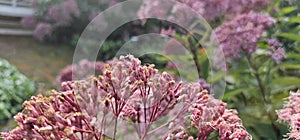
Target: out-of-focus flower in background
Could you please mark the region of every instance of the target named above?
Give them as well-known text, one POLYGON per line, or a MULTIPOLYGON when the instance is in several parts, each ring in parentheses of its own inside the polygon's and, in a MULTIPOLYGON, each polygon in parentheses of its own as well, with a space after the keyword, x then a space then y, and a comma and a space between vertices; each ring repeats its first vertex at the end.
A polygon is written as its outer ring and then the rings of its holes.
POLYGON ((286 58, 285 51, 281 46, 283 45, 275 39, 268 39, 267 42, 270 46, 269 51, 266 53, 278 64, 279 64, 281 60, 286 58))
POLYGON ((50 24, 46 23, 38 23, 33 33, 33 36, 40 41, 42 41, 46 38, 45 37, 50 35, 51 34, 52 26, 50 24))

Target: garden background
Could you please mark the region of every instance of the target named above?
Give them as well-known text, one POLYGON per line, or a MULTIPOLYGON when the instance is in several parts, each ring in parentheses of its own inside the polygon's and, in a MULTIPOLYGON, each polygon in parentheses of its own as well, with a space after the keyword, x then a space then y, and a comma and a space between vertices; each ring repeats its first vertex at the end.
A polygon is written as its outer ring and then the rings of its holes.
MULTIPOLYGON (((82 139, 110 139, 124 139, 120 130, 120 134, 108 134, 102 133, 103 126, 92 125, 101 120, 88 119, 92 115, 87 113, 86 119, 93 128, 93 132, 87 127, 67 117, 74 115, 78 110, 65 112, 59 109, 54 111, 70 122, 65 124, 45 111, 37 116, 30 116, 30 111, 35 110, 30 107, 41 102, 51 106, 51 99, 57 97, 76 99, 66 91, 77 91, 81 97, 90 96, 90 92, 75 84, 77 82, 92 89, 94 84, 99 86, 96 93, 109 93, 110 89, 104 88, 111 77, 122 80, 117 75, 127 76, 124 81, 119 81, 120 94, 127 90, 121 86, 123 82, 132 86, 143 87, 139 80, 149 84, 149 92, 171 90, 172 94, 166 91, 162 96, 170 104, 174 100, 174 105, 184 98, 184 102, 189 102, 189 109, 184 112, 189 123, 178 126, 173 126, 175 130, 165 127, 170 131, 163 134, 155 134, 164 139, 252 139, 256 140, 265 139, 300 139, 300 94, 298 90, 300 86, 300 20, 299 11, 300 1, 294 0, 176 0, 180 3, 172 4, 158 0, 147 0, 141 1, 141 6, 135 14, 140 20, 135 20, 124 24, 112 32, 104 41, 97 55, 96 61, 85 59, 73 62, 76 51, 82 32, 90 30, 102 33, 102 28, 109 28, 111 18, 120 16, 116 9, 115 14, 99 20, 93 20, 99 13, 122 4, 123 0, 53 0, 49 1, 39 0, 18 0, 15 4, 10 0, 0 0, 0 8, 9 7, 11 11, 0 12, 0 126, 1 135, 5 139, 35 138, 55 139, 50 134, 56 134, 59 138, 82 139), (151 51, 155 48, 161 48, 164 54, 150 54, 138 56, 139 60, 129 56, 119 59, 118 52, 123 46, 133 47, 133 50, 151 51), (138 42, 144 39, 141 35, 154 32, 167 39, 163 41, 146 40, 142 45, 138 42), (191 19, 192 15, 184 10, 185 5, 202 16, 206 23, 191 19), (219 97, 212 85, 217 85, 219 81, 223 81, 226 85, 223 93, 219 97), (30 119, 40 119, 40 115, 52 121, 49 127, 30 119), (201 30, 188 31, 182 26, 174 23, 174 19, 179 22, 187 24, 201 30), (139 78, 132 69, 141 69, 141 73, 147 75, 145 79, 139 78), (196 69, 195 73, 180 71, 180 67, 188 68, 192 67, 196 69), (212 32, 203 32, 202 25, 209 25, 212 32), (18 14, 18 8, 29 9, 29 13, 18 14), (208 38, 217 42, 217 46, 204 41, 208 38), (92 22, 96 24, 95 28, 89 29, 85 28, 92 22), (152 84, 157 76, 161 78, 157 85, 152 84), (214 73, 211 69, 221 69, 222 73, 214 73), (211 54, 210 45, 218 47, 211 54), (126 74, 117 71, 117 67, 123 68, 126 74), (216 60, 211 61, 209 55, 215 55, 216 60), (98 79, 94 81, 91 74, 95 74, 98 79), (159 18, 144 19, 150 16, 159 18), (164 72, 170 73, 166 77, 164 72), (222 55, 225 59, 219 60, 222 55), (169 85, 164 87, 165 82, 169 85), (209 99, 207 102, 204 97, 209 99)), ((135 123, 140 123, 136 119, 138 110, 129 101, 119 113, 115 108, 113 116, 127 119, 135 123)), ((157 127, 155 121, 163 121, 158 117, 145 126, 138 125, 136 138, 143 139, 151 138, 147 132, 151 125, 157 127), (144 126, 148 129, 141 130, 144 126)), ((83 40, 79 51, 85 55, 92 53, 89 47, 97 41, 97 33, 88 40, 83 40)), ((107 107, 105 102, 114 102, 122 104, 118 96, 113 95, 98 98, 107 107)), ((67 100, 61 100, 60 105, 68 109, 67 100)), ((167 112, 160 113, 172 113, 173 104, 166 107, 167 112)), ((161 106, 164 100, 159 100, 161 106)))

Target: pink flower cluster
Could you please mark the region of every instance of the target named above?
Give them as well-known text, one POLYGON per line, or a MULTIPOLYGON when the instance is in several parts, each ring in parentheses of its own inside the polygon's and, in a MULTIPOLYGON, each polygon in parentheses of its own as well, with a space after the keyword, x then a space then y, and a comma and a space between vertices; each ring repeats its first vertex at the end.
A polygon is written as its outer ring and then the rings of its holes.
POLYGON ((21 21, 22 26, 26 27, 27 28, 32 28, 36 27, 37 23, 37 21, 36 17, 32 16, 25 16, 27 17, 23 17, 21 21))
MULTIPOLYGON (((247 13, 250 11, 259 11, 266 7, 269 3, 269 0, 177 0, 177 1, 185 4, 190 7, 197 12, 202 15, 205 19, 210 21, 218 18, 222 18, 224 16, 228 18, 231 18, 235 16, 240 14, 247 13)), ((167 17, 168 12, 177 11, 174 9, 180 9, 180 5, 174 5, 174 7, 170 7, 170 4, 163 2, 159 0, 144 0, 143 5, 140 9, 138 13, 139 18, 143 18, 149 15, 151 15, 159 17, 167 17)), ((177 17, 180 18, 188 18, 186 17, 177 17)), ((184 15, 187 16, 189 15, 184 15)))
POLYGON ((278 65, 282 59, 286 58, 285 52, 283 48, 279 46, 282 46, 282 44, 275 39, 268 39, 267 42, 270 46, 270 48, 268 52, 267 53, 278 65))
POLYGON ((105 63, 101 62, 93 62, 86 60, 82 60, 76 65, 71 65, 66 67, 62 70, 61 71, 57 77, 57 81, 59 84, 65 81, 71 81, 81 79, 88 78, 88 76, 94 76, 91 74, 96 74, 96 75, 100 74, 104 71, 105 63))
MULTIPOLYGON (((224 6, 228 8, 227 9, 224 15, 231 19, 232 18, 238 15, 248 13, 251 11, 256 11, 258 12, 267 7, 270 3, 270 1, 268 0, 227 0, 227 6, 224 6)), ((213 9, 210 10, 213 11, 213 9)), ((218 0, 219 1, 221 0, 218 0)))
POLYGON ((19 113, 15 116, 15 120, 17 121, 18 125, 16 128, 9 132, 2 133, 2 137, 7 140, 36 139, 40 140, 45 139, 71 139, 75 140, 79 139, 76 133, 80 133, 82 137, 86 138, 93 137, 94 133, 94 129, 90 125, 77 102, 76 98, 75 93, 70 90, 63 92, 57 92, 53 91, 51 97, 45 97, 41 95, 32 97, 29 101, 24 102, 24 107, 23 111, 19 113))
POLYGON ((78 8, 76 0, 65 0, 62 5, 54 5, 49 8, 46 15, 49 19, 50 20, 54 21, 56 25, 61 25, 68 24, 72 18, 72 16, 77 17, 81 16, 80 15, 80 10, 78 8))
MULTIPOLYGON (((40 41, 44 41, 46 37, 49 37, 55 27, 62 26, 66 25, 70 23, 73 17, 79 17, 80 15, 80 11, 78 7, 77 2, 76 0, 64 0, 61 5, 56 4, 49 7, 45 13, 45 15, 41 15, 35 16, 24 17, 21 22, 24 27, 33 28, 35 28, 33 35, 36 39, 40 41)), ((33 1, 34 4, 33 7, 36 8, 37 1, 33 1)))
POLYGON ((222 117, 222 121, 219 128, 220 128, 219 131, 220 139, 229 140, 227 139, 234 140, 247 140, 252 139, 250 135, 247 132, 243 126, 242 123, 241 119, 237 116, 238 112, 236 110, 230 109, 226 109, 222 117))
POLYGON ((241 52, 248 54, 255 52, 257 48, 257 44, 263 33, 269 26, 275 23, 275 21, 273 18, 266 14, 262 14, 253 12, 250 12, 250 13, 237 16, 237 17, 230 21, 224 23, 215 30, 216 37, 221 46, 223 50, 225 58, 226 57, 240 57, 241 52))
POLYGON ((293 139, 300 139, 300 91, 296 91, 298 92, 290 92, 290 96, 288 98, 288 102, 285 103, 283 109, 279 110, 277 110, 278 117, 279 119, 284 121, 288 123, 289 123, 290 127, 291 131, 290 129, 289 137, 293 139))
POLYGON ((52 29, 52 25, 47 23, 38 23, 33 33, 33 35, 37 40, 42 41, 48 36, 51 35, 52 29))
MULTIPOLYGON (((223 140, 248 140, 252 139, 248 133, 243 126, 241 119, 237 115, 237 111, 232 109, 227 109, 227 104, 221 101, 214 98, 208 94, 207 90, 199 91, 200 87, 196 85, 200 83, 195 83, 185 86, 187 87, 185 92, 189 92, 186 95, 188 96, 186 102, 192 103, 189 108, 190 118, 191 120, 186 124, 190 124, 195 127, 198 131, 198 135, 195 140, 205 140, 209 138, 210 134, 218 130, 220 139, 223 140)), ((179 125, 171 129, 171 133, 168 135, 166 139, 171 140, 183 139, 194 140, 193 136, 189 136, 183 125, 179 123, 179 125)))
MULTIPOLYGON (((115 140, 118 126, 116 121, 120 118, 134 124, 134 127, 140 139, 148 138, 153 123, 172 112, 177 112, 180 114, 173 120, 185 120, 184 114, 188 113, 193 126, 197 128, 199 135, 197 139, 205 139, 214 131, 219 130, 219 135, 222 140, 233 139, 241 140, 251 138, 242 125, 241 121, 237 116, 237 111, 226 109, 226 103, 213 98, 208 92, 201 87, 199 83, 185 84, 174 81, 173 77, 167 73, 159 73, 157 69, 154 69, 154 65, 141 66, 141 61, 131 56, 121 56, 119 60, 115 59, 109 64, 107 64, 102 75, 87 80, 62 82, 62 91, 59 92, 53 91, 51 97, 44 97, 40 95, 36 97, 32 97, 31 100, 24 103, 24 110, 15 117, 19 126, 9 132, 2 133, 2 137, 7 140, 26 139, 76 139, 93 139, 100 140, 106 137, 111 137, 115 140), (182 101, 184 105, 182 110, 175 107, 182 101), (114 129, 109 129, 114 125, 114 129)), ((170 127, 170 134, 164 134, 163 139, 169 139, 182 139, 188 137, 185 126, 175 130, 176 123, 174 127, 170 127)))

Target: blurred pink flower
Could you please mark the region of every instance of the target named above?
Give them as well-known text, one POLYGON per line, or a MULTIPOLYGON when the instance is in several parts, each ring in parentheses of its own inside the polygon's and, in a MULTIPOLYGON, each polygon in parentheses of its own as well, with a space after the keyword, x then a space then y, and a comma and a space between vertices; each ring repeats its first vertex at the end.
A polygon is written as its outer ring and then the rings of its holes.
POLYGON ((56 22, 65 22, 65 20, 67 20, 64 14, 63 13, 63 8, 59 5, 52 5, 54 6, 50 6, 50 8, 48 10, 47 14, 48 18, 55 21, 56 22))
POLYGON ((79 64, 76 64, 68 66, 61 70, 61 71, 57 77, 57 82, 60 83, 64 82, 65 81, 70 81, 84 79, 88 78, 90 76, 94 76, 91 74, 95 74, 97 75, 102 74, 105 66, 106 65, 102 62, 92 62, 84 59, 79 62, 79 64))
POLYGON ((31 0, 31 6, 35 8, 37 6, 38 0, 31 0))
MULTIPOLYGON (((269 0, 177 0, 177 1, 185 4, 190 7, 197 12, 197 13, 202 15, 206 20, 210 21, 215 20, 224 16, 229 19, 231 19, 238 15, 250 12, 251 11, 259 11, 263 9, 268 6, 269 2, 269 0)), ((173 8, 164 6, 162 5, 169 5, 165 3, 157 0, 153 1, 148 0, 144 0, 143 5, 140 9, 138 13, 138 17, 142 18, 146 16, 152 15, 160 17, 168 17, 168 13, 173 8)), ((182 5, 174 5, 173 9, 180 9, 179 7, 184 6, 182 5)), ((188 18, 189 15, 180 15, 186 17, 176 17, 180 19, 188 18)))
POLYGON ((182 44, 183 43, 181 43, 177 40, 173 38, 169 40, 165 43, 164 49, 163 47, 164 54, 169 55, 182 55, 186 53, 186 50, 182 44))
POLYGON ((167 13, 170 12, 166 10, 170 10, 171 6, 169 2, 163 2, 160 0, 143 0, 143 4, 141 5, 140 9, 137 13, 138 17, 145 23, 146 20, 148 20, 144 18, 149 17, 154 17, 159 18, 166 19, 167 13))
POLYGON ((79 17, 80 15, 80 10, 78 8, 76 0, 65 0, 62 5, 56 5, 50 6, 50 8, 48 10, 47 15, 46 15, 49 19, 54 21, 56 25, 60 25, 69 24, 69 23, 72 19, 72 17, 79 17))
POLYGON ((267 42, 270 46, 269 51, 266 53, 278 64, 279 64, 281 60, 286 58, 285 52, 283 48, 281 46, 283 45, 275 39, 268 39, 267 42))
POLYGON ((37 24, 37 25, 33 33, 33 36, 40 41, 42 41, 46 38, 45 37, 50 35, 51 34, 52 26, 50 24, 46 23, 41 23, 37 24))
POLYGON ((64 0, 63 7, 64 11, 63 11, 65 15, 73 16, 75 17, 79 17, 80 15, 80 10, 78 8, 77 1, 75 0, 66 0, 65 2, 64 0))
POLYGON ((25 16, 27 17, 23 17, 21 21, 22 26, 28 28, 32 28, 36 27, 37 23, 37 21, 36 17, 32 16, 25 16))

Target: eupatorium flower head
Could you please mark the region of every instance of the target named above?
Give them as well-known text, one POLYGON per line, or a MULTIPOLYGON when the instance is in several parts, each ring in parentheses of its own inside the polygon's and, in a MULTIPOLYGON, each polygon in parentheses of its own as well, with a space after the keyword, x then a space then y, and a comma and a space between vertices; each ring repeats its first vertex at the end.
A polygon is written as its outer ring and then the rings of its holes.
POLYGON ((187 120, 183 118, 179 118, 176 123, 172 124, 169 134, 165 136, 165 140, 172 140, 183 139, 194 140, 194 137, 188 135, 188 133, 186 129, 190 124, 197 129, 198 134, 197 135, 196 140, 206 140, 213 132, 218 131, 219 133, 219 138, 222 140, 251 140, 252 138, 243 126, 241 119, 237 115, 237 111, 232 109, 227 109, 227 104, 221 101, 216 99, 211 95, 209 94, 207 90, 203 89, 200 85, 200 83, 191 83, 184 86, 183 92, 184 98, 184 103, 188 104, 188 114, 190 114, 190 119, 187 120))
POLYGON ((300 139, 300 91, 296 91, 298 92, 290 92, 290 96, 288 97, 288 101, 284 104, 283 109, 279 110, 277 110, 277 114, 279 119, 284 121, 288 123, 290 126, 291 131, 290 129, 289 137, 293 139, 300 139))
POLYGON ((216 37, 222 48, 224 53, 225 57, 240 57, 240 56, 242 52, 248 54, 255 52, 257 48, 257 44, 263 33, 266 29, 266 28, 275 23, 275 20, 268 15, 266 14, 262 14, 253 12, 249 12, 251 13, 241 15, 237 17, 230 21, 224 23, 215 30, 216 37))
POLYGON ((283 45, 275 39, 268 39, 267 42, 270 46, 269 51, 267 53, 278 65, 282 59, 286 58, 285 52, 283 48, 281 46, 283 45))
POLYGON ((87 138, 94 135, 92 133, 94 130, 86 123, 86 119, 77 102, 75 95, 72 91, 58 92, 53 91, 51 97, 45 97, 40 95, 33 97, 28 101, 24 102, 24 110, 15 116, 15 120, 16 120, 19 126, 9 132, 2 133, 2 137, 7 140, 28 139, 63 139, 67 138, 75 140, 79 138, 76 133, 80 133, 83 137, 87 138))
POLYGON ((24 110, 14 117, 19 126, 9 132, 1 133, 4 139, 12 140, 25 138, 26 139, 95 139, 100 140, 106 137, 116 138, 131 134, 134 131, 126 129, 129 124, 133 125, 137 133, 138 139, 153 138, 149 135, 159 135, 155 139, 159 138, 168 139, 180 139, 188 137, 185 126, 178 127, 179 123, 174 122, 182 122, 188 117, 184 116, 189 114, 190 118, 186 121, 198 130, 199 135, 199 139, 204 139, 215 130, 219 130, 221 139, 223 140, 232 138, 240 139, 247 138, 248 134, 242 127, 240 119, 236 116, 236 112, 231 114, 226 108, 226 103, 216 99, 211 95, 201 86, 199 82, 195 83, 187 84, 176 82, 172 76, 165 72, 161 73, 151 65, 141 65, 141 61, 131 56, 121 56, 120 59, 115 59, 105 66, 102 74, 98 77, 94 77, 88 80, 83 80, 63 82, 61 91, 53 91, 51 96, 47 97, 39 95, 24 103, 24 110), (164 119, 169 116, 175 117, 169 121, 173 122, 174 127, 169 127, 170 134, 165 133, 160 129, 157 130, 152 128, 163 128, 169 123, 161 124, 164 119), (128 123, 124 126, 124 120, 128 123), (153 124, 159 121, 154 127, 153 124), (120 119, 122 123, 117 123, 120 119), (177 108, 179 103, 182 105, 177 108))
POLYGON ((223 117, 222 115, 222 120, 220 124, 219 135, 221 140, 228 140, 226 139, 235 140, 248 140, 252 139, 251 137, 243 126, 241 119, 236 115, 238 114, 236 110, 228 109, 227 108, 224 112, 223 117))

